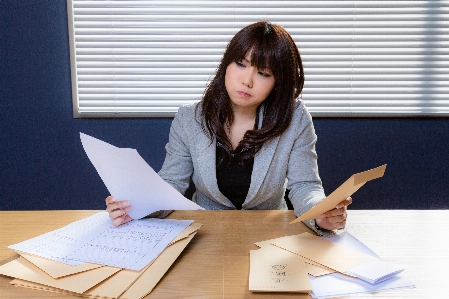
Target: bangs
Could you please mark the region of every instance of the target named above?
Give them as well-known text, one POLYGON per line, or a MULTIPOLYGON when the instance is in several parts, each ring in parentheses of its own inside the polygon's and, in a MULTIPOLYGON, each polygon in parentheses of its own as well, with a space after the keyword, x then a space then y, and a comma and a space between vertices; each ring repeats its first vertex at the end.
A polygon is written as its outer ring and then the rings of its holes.
POLYGON ((277 55, 273 55, 275 51, 273 51, 272 45, 275 45, 275 43, 271 44, 271 45, 269 43, 264 45, 260 44, 255 44, 250 48, 251 54, 250 58, 251 60, 251 65, 255 66, 258 69, 263 70, 268 68, 274 72, 275 68, 280 62, 277 58, 277 55))
MULTIPOLYGON (((269 68, 274 73, 275 69, 284 64, 282 57, 288 57, 288 55, 281 55, 281 53, 286 51, 286 49, 282 49, 282 46, 286 44, 279 41, 282 39, 281 34, 275 24, 274 26, 269 23, 257 23, 244 29, 231 40, 227 52, 228 56, 225 63, 228 64, 233 61, 240 61, 246 58, 247 53, 251 51, 250 61, 252 65, 261 70, 269 68)), ((289 48, 286 53, 290 52, 289 48)))

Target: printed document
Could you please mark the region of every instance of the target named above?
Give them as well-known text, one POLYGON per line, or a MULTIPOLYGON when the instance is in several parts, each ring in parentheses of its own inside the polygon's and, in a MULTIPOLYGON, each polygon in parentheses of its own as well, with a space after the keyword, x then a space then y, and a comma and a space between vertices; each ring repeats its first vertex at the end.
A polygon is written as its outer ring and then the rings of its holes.
POLYGON ((118 227, 114 227, 106 212, 100 212, 82 220, 70 224, 62 228, 8 247, 11 249, 39 256, 75 264, 82 262, 87 262, 140 271, 160 254, 174 238, 194 221, 191 220, 157 219, 152 218, 141 220, 131 221, 118 227))

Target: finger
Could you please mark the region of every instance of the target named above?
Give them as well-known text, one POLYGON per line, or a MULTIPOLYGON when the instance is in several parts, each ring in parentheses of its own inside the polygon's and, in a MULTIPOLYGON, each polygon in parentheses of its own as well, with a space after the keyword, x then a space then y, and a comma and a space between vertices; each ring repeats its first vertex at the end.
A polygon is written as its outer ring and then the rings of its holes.
POLYGON ((113 220, 113 224, 114 226, 118 226, 122 224, 126 223, 132 220, 132 219, 129 215, 125 214, 120 217, 116 218, 113 220))
POLYGON ((106 206, 106 210, 109 214, 110 213, 121 208, 122 206, 122 204, 120 203, 111 203, 106 206))
POLYGON ((128 213, 131 208, 131 206, 126 206, 128 207, 112 210, 114 211, 109 212, 109 216, 111 219, 115 219, 121 217, 122 217, 128 213))
POLYGON ((110 213, 114 211, 119 209, 123 209, 129 206, 130 202, 128 201, 117 201, 119 202, 115 202, 108 204, 106 210, 110 213))
POLYGON ((323 217, 326 218, 337 216, 344 214, 346 211, 346 207, 342 207, 344 208, 336 208, 326 212, 327 213, 322 214, 323 217))
POLYGON ((348 198, 344 200, 338 204, 337 205, 336 207, 337 209, 345 207, 345 208, 352 203, 352 199, 353 198, 349 197, 348 198))
POLYGON ((106 201, 106 205, 107 205, 116 201, 116 198, 112 196, 108 196, 105 201, 106 201))

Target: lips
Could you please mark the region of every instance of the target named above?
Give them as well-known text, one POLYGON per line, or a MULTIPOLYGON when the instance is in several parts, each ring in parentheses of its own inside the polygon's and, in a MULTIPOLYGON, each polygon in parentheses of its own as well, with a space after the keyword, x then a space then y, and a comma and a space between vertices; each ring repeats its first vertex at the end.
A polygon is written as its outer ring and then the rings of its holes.
POLYGON ((247 93, 242 91, 237 91, 237 94, 242 97, 248 97, 251 95, 247 93))

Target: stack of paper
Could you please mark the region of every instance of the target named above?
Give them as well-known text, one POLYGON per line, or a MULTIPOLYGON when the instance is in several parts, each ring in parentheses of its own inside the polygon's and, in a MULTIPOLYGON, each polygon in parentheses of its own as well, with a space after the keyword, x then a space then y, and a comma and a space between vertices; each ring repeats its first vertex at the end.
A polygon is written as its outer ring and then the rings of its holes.
POLYGON ((412 283, 400 274, 405 269, 383 261, 367 247, 347 232, 330 238, 323 238, 306 233, 274 239, 256 243, 261 249, 250 252, 250 291, 284 291, 309 292, 313 298, 328 298, 361 293, 369 293, 404 288, 415 287, 412 283), (285 272, 285 281, 274 280, 269 268, 275 266, 290 270, 285 272), (271 286, 267 287, 267 281, 271 281, 271 286), (301 273, 294 277, 293 273, 301 273), (303 279, 308 275, 307 282, 303 279))
POLYGON ((139 299, 149 294, 190 241, 202 225, 189 220, 157 219, 148 219, 132 221, 118 227, 114 227, 106 212, 101 212, 68 225, 62 228, 8 247, 19 253, 20 257, 0 267, 0 274, 16 278, 11 283, 18 286, 47 291, 92 297, 139 299))

